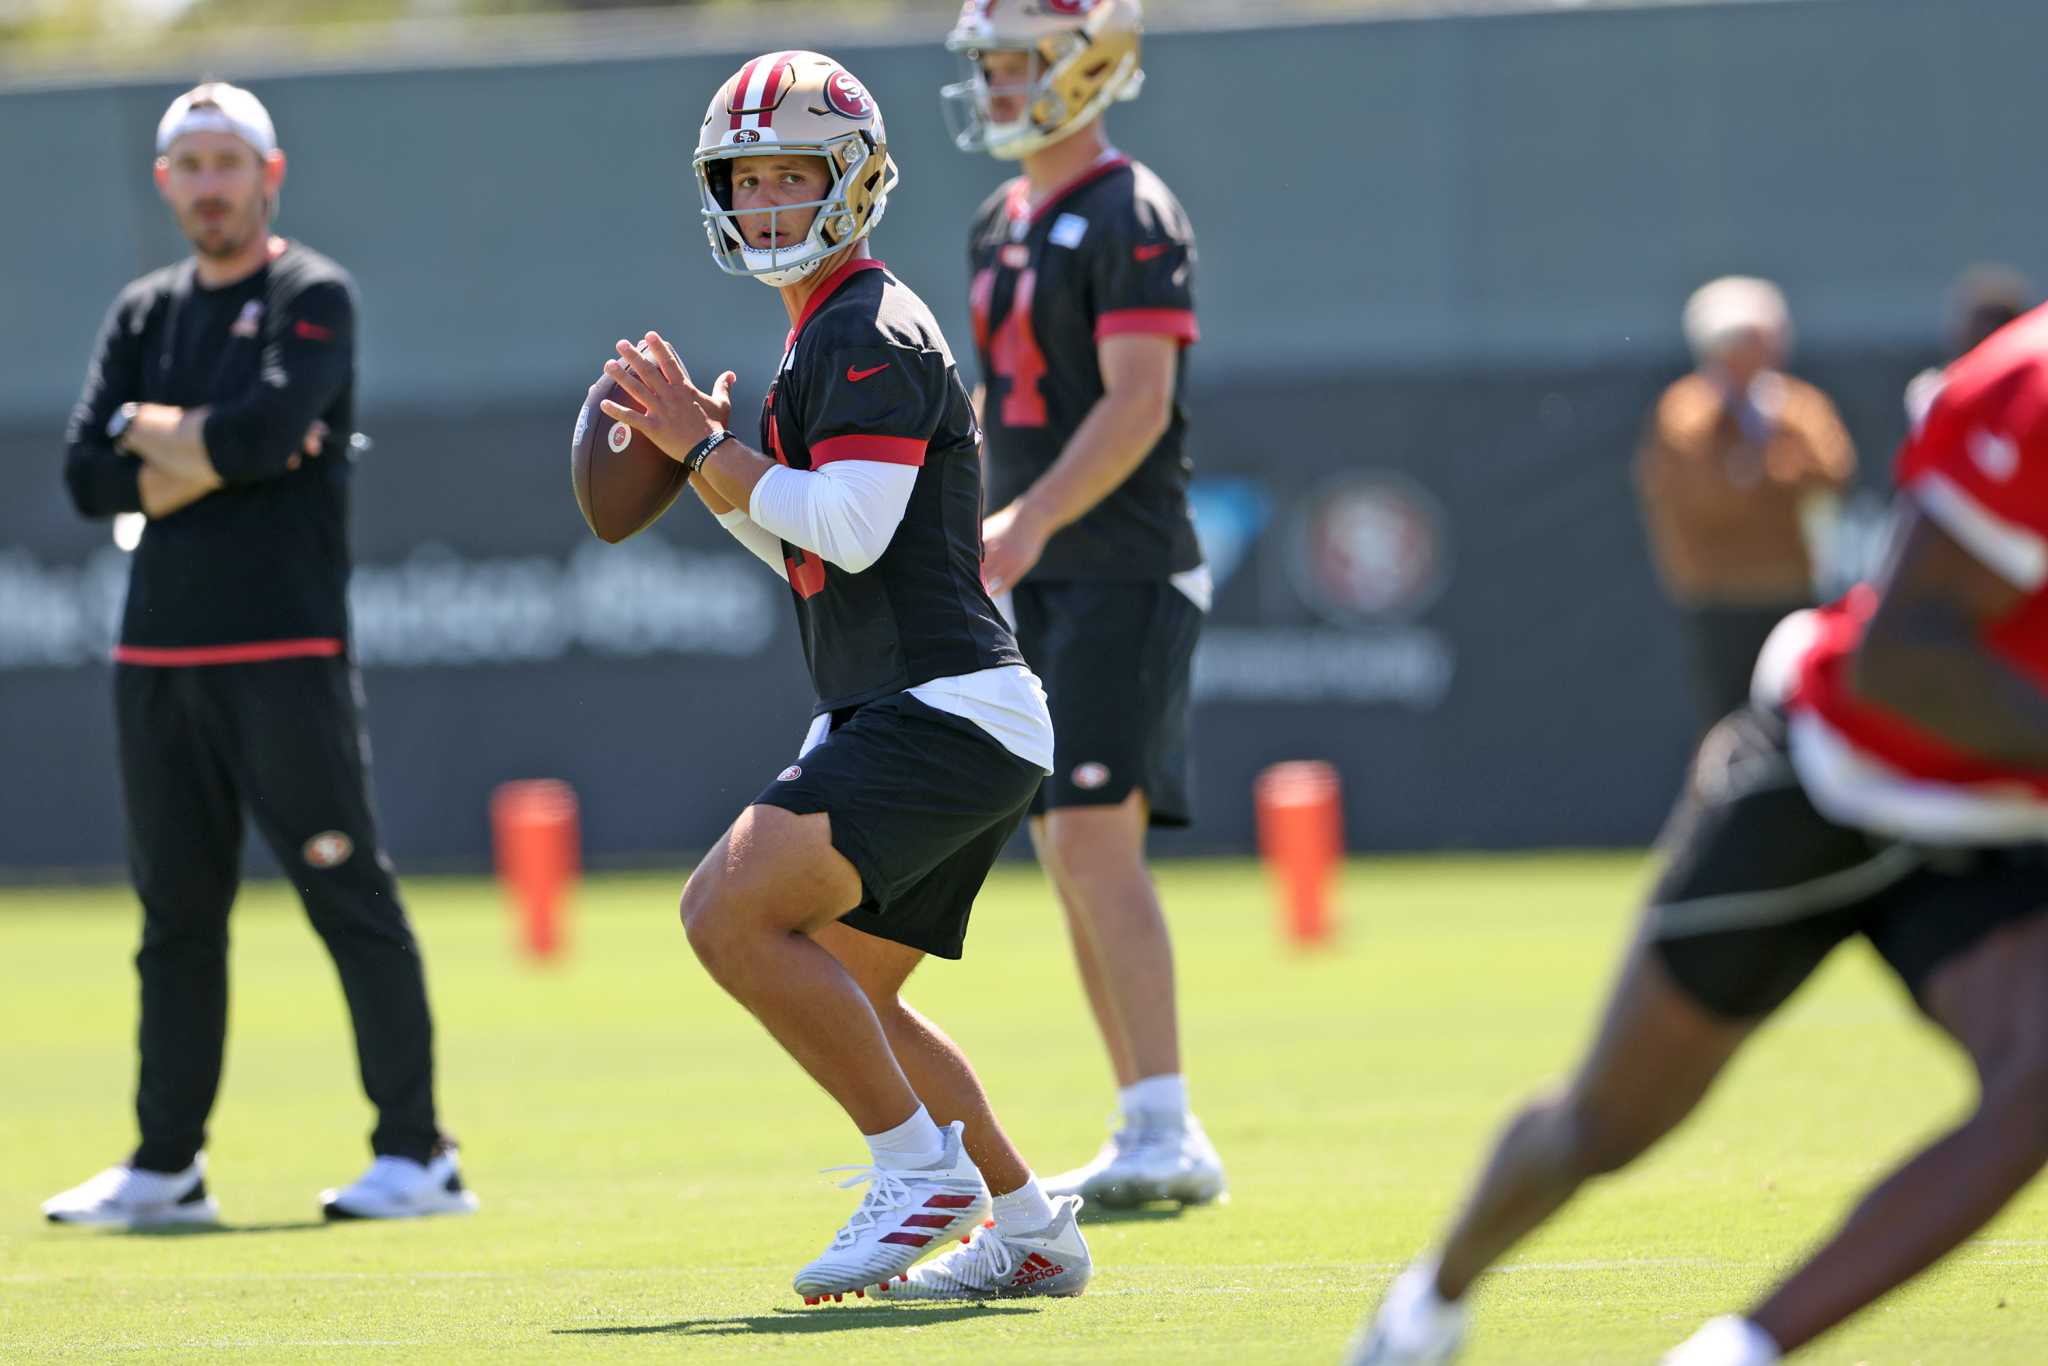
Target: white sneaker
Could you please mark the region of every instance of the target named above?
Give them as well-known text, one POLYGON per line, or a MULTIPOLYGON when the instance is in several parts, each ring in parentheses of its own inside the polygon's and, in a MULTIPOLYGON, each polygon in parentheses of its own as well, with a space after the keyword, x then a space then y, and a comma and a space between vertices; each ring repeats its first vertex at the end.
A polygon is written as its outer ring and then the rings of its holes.
POLYGON ((1348 1348, 1343 1366, 1443 1366, 1455 1359, 1462 1341, 1468 1313, 1461 1302, 1445 1302, 1434 1289, 1437 1264, 1433 1261, 1414 1263, 1392 1283, 1368 1327, 1348 1348))
POLYGON ((1227 1183, 1220 1159, 1198 1121, 1191 1115, 1155 1116, 1129 1116, 1121 1128, 1115 1130, 1090 1163, 1043 1182, 1049 1197, 1076 1195, 1107 1208, 1130 1208, 1157 1201, 1175 1201, 1187 1206, 1227 1200, 1227 1183))
POLYGON ((443 1141, 426 1164, 398 1156, 377 1156, 364 1174, 346 1188, 322 1190, 319 1199, 324 1216, 329 1220, 409 1218, 440 1214, 468 1214, 479 1208, 478 1198, 462 1184, 454 1143, 443 1141))
POLYGON ((1092 1258, 1078 1227, 1077 1215, 1083 1200, 1072 1195, 1055 1200, 1056 1217, 1045 1229, 1028 1234, 1002 1234, 991 1223, 974 1234, 968 1243, 914 1268, 897 1283, 877 1286, 893 1299, 980 1300, 1026 1296, 1073 1296, 1081 1294, 1092 1273, 1092 1258))
POLYGON ((836 1300, 899 1277, 932 1248, 964 1233, 982 1221, 989 1208, 988 1195, 980 1174, 964 1152, 961 1120, 944 1127, 945 1146, 936 1162, 922 1168, 889 1168, 867 1165, 826 1169, 855 1173, 840 1186, 869 1185, 861 1203, 824 1252, 797 1274, 792 1285, 809 1305, 830 1297, 836 1300))
POLYGON ((1781 1354, 1775 1341, 1763 1330, 1741 1316, 1727 1315, 1711 1320, 1686 1341, 1660 1359, 1663 1366, 1773 1366, 1781 1360, 1781 1354))
POLYGON ((50 1222, 135 1229, 170 1225, 219 1223, 220 1210, 204 1184, 205 1157, 202 1153, 182 1172, 168 1174, 141 1170, 125 1164, 105 1169, 84 1183, 50 1198, 40 1206, 50 1222))

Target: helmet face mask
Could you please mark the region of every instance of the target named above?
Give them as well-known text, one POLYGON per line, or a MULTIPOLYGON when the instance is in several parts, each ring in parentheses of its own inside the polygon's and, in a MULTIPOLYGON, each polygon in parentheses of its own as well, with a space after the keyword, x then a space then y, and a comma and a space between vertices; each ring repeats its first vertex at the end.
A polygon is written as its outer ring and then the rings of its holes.
POLYGON ((783 288, 811 276, 862 238, 880 221, 898 174, 888 152, 879 109, 860 83, 833 60, 813 52, 791 51, 765 55, 745 65, 711 100, 693 161, 707 238, 715 262, 724 273, 783 288), (828 188, 823 198, 738 209, 733 200, 733 165, 742 158, 818 158, 825 163, 828 188), (751 246, 742 219, 757 226, 765 215, 770 246, 751 246), (801 235, 781 230, 807 213, 812 217, 801 235))
POLYGON ((945 45, 965 63, 964 79, 941 89, 941 100, 956 147, 966 152, 985 152, 1002 159, 1018 159, 1059 142, 1093 121, 1111 102, 1136 98, 1144 78, 1138 63, 1140 25, 1136 0, 1013 0, 1000 10, 993 0, 968 0, 945 45), (1027 84, 992 83, 987 58, 996 53, 1029 53, 1031 76, 1027 84), (1022 112, 1009 119, 996 118, 995 100, 1021 100, 1022 112))

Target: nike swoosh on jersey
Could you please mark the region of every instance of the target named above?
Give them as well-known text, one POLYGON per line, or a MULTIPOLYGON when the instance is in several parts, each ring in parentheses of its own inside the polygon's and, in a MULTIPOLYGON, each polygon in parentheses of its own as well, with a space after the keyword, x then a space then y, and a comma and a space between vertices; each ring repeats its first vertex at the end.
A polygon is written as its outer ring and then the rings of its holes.
POLYGON ((1171 243, 1157 243, 1136 246, 1133 251, 1134 258, 1137 262, 1144 263, 1157 258, 1172 250, 1175 244, 1171 243))
POLYGON ((849 364, 846 374, 847 381, 857 383, 888 368, 893 363, 886 363, 864 370, 857 370, 849 364))

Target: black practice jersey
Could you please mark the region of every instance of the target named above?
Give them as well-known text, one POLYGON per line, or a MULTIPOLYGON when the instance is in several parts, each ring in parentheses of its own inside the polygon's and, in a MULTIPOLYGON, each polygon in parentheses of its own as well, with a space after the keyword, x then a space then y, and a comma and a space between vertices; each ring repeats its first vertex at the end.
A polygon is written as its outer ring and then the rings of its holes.
POLYGON ((856 260, 840 267, 815 295, 788 340, 783 363, 763 405, 762 449, 789 468, 811 470, 845 459, 905 464, 919 469, 903 519, 877 562, 852 574, 787 541, 782 550, 820 713, 853 706, 939 678, 1022 662, 1014 640, 980 583, 981 472, 975 416, 944 338, 927 306, 876 260, 856 260))
MULTIPOLYGON (((1148 168, 1115 154, 1033 210, 1022 178, 1000 187, 976 215, 970 242, 971 302, 978 356, 985 389, 982 413, 990 472, 990 512, 1024 493, 1056 459, 1104 391, 1096 350, 1099 338, 1120 333, 1158 333, 1191 344, 1198 336, 1191 289, 1196 248, 1186 214, 1169 189, 1148 168)), ((1185 365, 1178 366, 1171 424, 1135 472, 1085 515, 1053 536, 1031 575, 1039 579, 1156 579, 1197 567, 1201 558, 1186 502, 1191 465, 1185 451, 1185 365)))
POLYGON ((353 424, 354 286, 342 267, 295 242, 249 278, 215 290, 200 286, 190 260, 144 276, 121 291, 103 326, 90 372, 67 429, 66 479, 78 511, 92 518, 141 509, 138 459, 114 449, 104 435, 108 419, 128 401, 210 408, 202 439, 224 486, 179 511, 150 522, 133 557, 120 643, 147 649, 240 645, 347 638, 347 445, 353 424), (322 456, 288 468, 316 418, 330 429, 322 456))

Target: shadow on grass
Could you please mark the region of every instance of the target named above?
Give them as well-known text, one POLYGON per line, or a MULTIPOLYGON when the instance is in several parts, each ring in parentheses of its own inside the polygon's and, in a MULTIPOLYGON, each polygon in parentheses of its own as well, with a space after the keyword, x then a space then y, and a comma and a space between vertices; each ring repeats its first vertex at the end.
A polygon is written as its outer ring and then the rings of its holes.
POLYGON ((906 1305, 870 1303, 808 1308, 783 1308, 761 1315, 688 1319, 662 1324, 626 1325, 553 1329, 554 1335, 613 1336, 734 1336, 760 1334, 814 1334, 916 1326, 969 1319, 1036 1314, 1038 1306, 1003 1304, 906 1305))
POLYGON ((329 1227, 328 1221, 318 1218, 309 1220, 243 1224, 179 1224, 152 1226, 126 1230, 126 1236, 160 1238, 194 1237, 235 1234, 265 1234, 316 1230, 329 1227))

